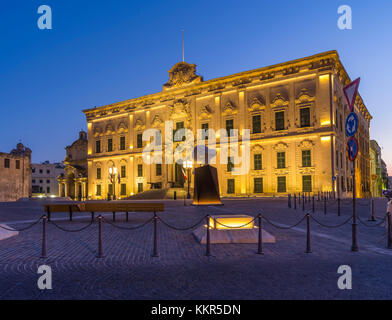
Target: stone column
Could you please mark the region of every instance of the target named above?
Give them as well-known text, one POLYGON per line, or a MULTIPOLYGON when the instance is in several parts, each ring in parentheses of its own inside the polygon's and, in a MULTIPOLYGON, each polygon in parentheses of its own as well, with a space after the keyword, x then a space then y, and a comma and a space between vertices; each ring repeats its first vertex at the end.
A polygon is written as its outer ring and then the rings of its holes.
POLYGON ((85 194, 86 190, 86 182, 82 182, 82 196, 81 194, 82 198, 82 200, 83 202, 86 198, 86 192, 85 194))

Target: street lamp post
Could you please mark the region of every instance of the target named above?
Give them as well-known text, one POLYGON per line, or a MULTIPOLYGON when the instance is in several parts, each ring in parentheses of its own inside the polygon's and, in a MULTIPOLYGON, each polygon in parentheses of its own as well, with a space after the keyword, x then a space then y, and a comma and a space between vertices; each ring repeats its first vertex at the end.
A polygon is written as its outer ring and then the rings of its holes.
POLYGON ((185 169, 187 169, 188 185, 187 199, 190 199, 191 197, 190 192, 191 174, 191 169, 193 165, 192 161, 190 160, 185 160, 183 163, 184 170, 185 169))
POLYGON ((116 196, 115 187, 116 181, 117 169, 115 166, 114 168, 110 167, 109 170, 109 177, 111 182, 113 186, 113 200, 116 200, 116 196))

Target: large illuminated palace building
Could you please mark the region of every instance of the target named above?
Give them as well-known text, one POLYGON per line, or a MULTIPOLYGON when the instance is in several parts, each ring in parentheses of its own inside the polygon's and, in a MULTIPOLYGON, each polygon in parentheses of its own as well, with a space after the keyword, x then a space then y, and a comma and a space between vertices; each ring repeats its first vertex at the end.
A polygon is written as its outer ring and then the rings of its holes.
MULTIPOLYGON (((88 199, 104 199, 115 190, 117 198, 123 198, 153 188, 184 187, 184 177, 181 170, 182 164, 147 164, 143 162, 142 152, 146 143, 142 139, 142 132, 149 128, 161 129, 163 141, 165 121, 173 120, 174 129, 185 128, 191 129, 196 137, 196 129, 239 129, 240 139, 244 129, 250 129, 250 172, 243 175, 233 175, 231 161, 227 164, 220 164, 220 138, 217 133, 217 166, 221 196, 267 196, 301 192, 336 191, 342 197, 351 196, 352 184, 350 162, 346 160, 346 141, 344 123, 349 110, 342 89, 351 81, 335 50, 309 57, 206 81, 196 73, 196 66, 185 62, 179 62, 169 72, 169 80, 160 92, 100 107, 84 110, 88 124, 88 199), (119 176, 110 181, 109 171, 113 172, 115 167, 119 176)), ((359 118, 359 128, 356 137, 359 142, 359 154, 356 161, 356 189, 359 197, 369 196, 369 125, 372 118, 359 94, 354 105, 359 118)))

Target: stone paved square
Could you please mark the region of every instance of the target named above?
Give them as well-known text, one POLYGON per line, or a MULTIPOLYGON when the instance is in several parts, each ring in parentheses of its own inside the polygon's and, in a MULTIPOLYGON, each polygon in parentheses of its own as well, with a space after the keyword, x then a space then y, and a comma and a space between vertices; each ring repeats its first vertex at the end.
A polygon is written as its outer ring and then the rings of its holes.
MULTIPOLYGON (((49 223, 47 227, 48 259, 41 259, 42 223, 38 224, 14 237, 0 241, 0 299, 235 299, 392 299, 392 251, 386 248, 386 227, 379 222, 368 222, 369 210, 369 199, 360 199, 357 210, 362 222, 374 227, 358 224, 359 252, 351 252, 351 222, 339 228, 324 228, 311 219, 311 241, 312 253, 306 255, 306 225, 304 221, 293 229, 277 229, 263 220, 263 228, 276 237, 276 244, 263 244, 264 255, 257 255, 257 244, 221 244, 211 245, 211 257, 205 257, 205 246, 198 243, 192 235, 192 230, 180 231, 168 228, 162 222, 158 222, 158 258, 152 257, 153 243, 153 223, 136 230, 123 230, 114 227, 107 222, 103 223, 103 259, 96 258, 98 247, 98 222, 81 232, 65 232, 49 223), (41 290, 37 288, 38 266, 44 264, 51 266, 53 273, 53 290, 41 290), (352 269, 352 290, 339 290, 337 284, 339 276, 337 272, 339 265, 349 265, 352 269)), ((296 224, 311 207, 307 202, 305 212, 301 207, 296 210, 287 208, 287 198, 270 198, 260 199, 250 198, 246 199, 225 199, 222 207, 206 207, 184 206, 183 201, 165 201, 165 212, 158 214, 166 223, 179 227, 186 227, 194 224, 208 214, 245 214, 257 216, 261 211, 266 218, 282 227, 296 224)), ((42 201, 31 201, 0 204, 0 222, 19 229, 29 225, 43 214, 42 201)), ((342 214, 338 218, 336 201, 330 200, 326 216, 322 210, 322 203, 316 201, 316 212, 312 215, 317 221, 330 226, 344 223, 352 214, 350 201, 346 200, 342 202, 342 214)), ((73 222, 68 222, 68 214, 53 214, 54 222, 65 229, 78 229, 89 224, 90 215, 75 214, 73 222)), ((115 225, 129 228, 143 223, 152 217, 152 213, 130 213, 129 223, 125 222, 125 214, 117 213, 115 225)), ((385 199, 375 199, 376 216, 382 218, 385 214, 385 199)), ((111 223, 112 213, 105 213, 104 218, 111 223)))

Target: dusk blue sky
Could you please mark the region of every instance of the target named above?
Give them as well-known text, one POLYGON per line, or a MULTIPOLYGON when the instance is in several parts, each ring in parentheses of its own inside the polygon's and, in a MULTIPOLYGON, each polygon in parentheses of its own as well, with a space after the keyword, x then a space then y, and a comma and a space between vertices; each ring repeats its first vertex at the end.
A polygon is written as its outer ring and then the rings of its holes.
POLYGON ((50 1, 2 0, 0 7, 0 103, 2 114, 0 121, 0 151, 9 152, 19 140, 32 149, 34 162, 63 160, 65 153, 64 148, 76 139, 80 129, 86 129, 86 120, 81 110, 124 100, 159 91, 168 79, 168 70, 181 59, 181 28, 185 29, 185 61, 197 64, 197 71, 206 80, 303 57, 330 50, 337 50, 351 78, 361 77, 360 92, 373 118, 371 125, 371 138, 376 139, 382 148, 383 157, 392 173, 392 140, 390 136, 392 117, 391 107, 392 89, 390 78, 392 73, 391 54, 392 0, 366 1, 299 0, 255 1, 214 1, 85 1, 63 0, 50 1), (53 30, 39 30, 37 26, 37 8, 43 4, 50 5, 53 12, 53 30), (353 11, 353 29, 342 31, 337 28, 338 7, 344 4, 350 5, 353 11))

